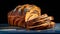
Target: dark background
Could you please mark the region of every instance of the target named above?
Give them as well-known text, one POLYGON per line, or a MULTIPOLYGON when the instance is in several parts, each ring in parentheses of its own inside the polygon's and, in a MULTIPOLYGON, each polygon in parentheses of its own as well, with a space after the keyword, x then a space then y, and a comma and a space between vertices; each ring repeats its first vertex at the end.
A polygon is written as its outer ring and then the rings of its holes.
POLYGON ((42 11, 42 14, 46 13, 50 16, 53 16, 54 17, 54 21, 57 23, 59 23, 60 21, 60 14, 59 9, 60 11, 59 6, 59 1, 55 0, 54 1, 50 0, 0 0, 0 24, 1 24, 5 23, 3 24, 8 23, 7 20, 7 13, 15 8, 16 6, 26 4, 34 4, 40 7, 42 11))

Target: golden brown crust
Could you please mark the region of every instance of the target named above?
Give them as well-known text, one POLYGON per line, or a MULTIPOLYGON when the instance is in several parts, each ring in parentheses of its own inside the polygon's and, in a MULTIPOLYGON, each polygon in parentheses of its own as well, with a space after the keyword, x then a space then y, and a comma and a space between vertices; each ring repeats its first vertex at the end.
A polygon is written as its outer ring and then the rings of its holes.
POLYGON ((55 19, 51 16, 49 16, 46 14, 41 15, 41 9, 35 5, 34 5, 24 4, 26 5, 21 5, 20 7, 20 5, 15 8, 15 9, 8 13, 8 21, 10 25, 19 26, 19 27, 23 27, 27 29, 32 29, 39 30, 46 29, 54 27, 55 23, 51 20, 53 20, 55 19))

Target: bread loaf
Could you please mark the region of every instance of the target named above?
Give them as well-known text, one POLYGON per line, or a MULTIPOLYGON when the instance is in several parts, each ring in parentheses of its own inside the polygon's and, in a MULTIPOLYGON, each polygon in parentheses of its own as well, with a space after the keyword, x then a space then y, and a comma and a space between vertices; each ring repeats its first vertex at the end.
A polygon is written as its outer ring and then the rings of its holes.
POLYGON ((22 27, 28 29, 33 29, 40 30, 50 28, 52 28, 55 24, 52 20, 54 19, 50 16, 49 16, 46 14, 41 15, 41 9, 35 5, 26 4, 24 5, 19 5, 13 10, 8 13, 8 23, 13 26, 15 26, 19 27, 17 26, 22 27))

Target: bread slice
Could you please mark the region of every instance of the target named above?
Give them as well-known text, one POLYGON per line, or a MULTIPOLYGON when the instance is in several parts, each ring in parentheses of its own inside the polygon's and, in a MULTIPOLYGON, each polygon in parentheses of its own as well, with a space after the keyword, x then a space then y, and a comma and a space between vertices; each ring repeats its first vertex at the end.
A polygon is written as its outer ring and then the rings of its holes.
POLYGON ((27 28, 31 30, 44 30, 45 29, 51 28, 55 26, 55 22, 50 22, 48 25, 47 23, 41 24, 40 25, 36 25, 36 26, 31 26, 27 28), (49 27, 49 26, 51 26, 49 27), (50 24, 50 25, 49 25, 50 24))

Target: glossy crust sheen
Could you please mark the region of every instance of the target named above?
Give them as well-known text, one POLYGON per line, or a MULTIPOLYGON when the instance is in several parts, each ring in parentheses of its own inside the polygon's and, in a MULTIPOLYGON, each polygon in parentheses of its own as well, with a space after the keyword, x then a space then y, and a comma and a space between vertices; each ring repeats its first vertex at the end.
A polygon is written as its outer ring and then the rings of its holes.
POLYGON ((26 28, 27 30, 43 30, 43 29, 48 29, 48 28, 51 28, 55 26, 55 22, 52 21, 51 20, 53 20, 53 18, 50 17, 49 18, 47 14, 41 15, 41 9, 38 7, 34 5, 29 5, 30 4, 20 5, 18 6, 13 10, 8 13, 8 23, 13 26, 19 26, 20 27, 26 28), (45 21, 47 20, 48 22, 45 21), (48 19, 50 20, 48 21, 48 19), (50 21, 50 22, 49 21, 50 21), (49 23, 48 23, 49 22, 49 23))

